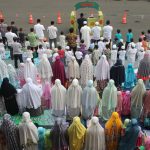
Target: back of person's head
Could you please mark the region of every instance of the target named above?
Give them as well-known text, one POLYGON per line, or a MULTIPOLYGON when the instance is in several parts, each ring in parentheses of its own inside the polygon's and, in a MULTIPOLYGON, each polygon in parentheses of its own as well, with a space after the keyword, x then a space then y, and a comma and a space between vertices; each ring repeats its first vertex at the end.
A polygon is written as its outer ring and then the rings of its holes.
POLYGON ((74 31, 73 27, 72 29, 71 27, 69 30, 70 33, 73 33, 74 31))
POLYGON ((120 29, 117 29, 117 33, 120 33, 121 32, 120 29))
POLYGON ((139 42, 142 42, 142 38, 139 38, 139 42))
POLYGON ((11 21, 11 25, 14 25, 16 23, 13 21, 11 21))
POLYGON ((34 32, 34 28, 30 28, 30 32, 34 32))
POLYGON ((62 35, 64 35, 64 32, 62 31, 59 33, 62 35))
POLYGON ((145 41, 148 39, 145 37, 142 39, 145 41))
POLYGON ((11 27, 9 25, 7 28, 8 33, 9 32, 11 31, 11 27))
POLYGON ((26 38, 26 39, 24 40, 29 41, 27 37, 26 38))
POLYGON ((84 15, 82 12, 80 15, 81 18, 85 16, 84 15))
POLYGON ((95 47, 93 47, 97 50, 98 49, 98 45, 95 45, 95 47))
POLYGON ((132 31, 132 29, 128 29, 128 32, 131 33, 132 31))
POLYGON ((19 28, 19 31, 22 32, 23 30, 23 28, 19 28))
POLYGON ((80 42, 83 43, 84 43, 84 40, 82 38, 80 42))
POLYGON ((131 42, 134 42, 134 40, 135 39, 131 38, 131 42))
POLYGON ((0 19, 0 23, 3 23, 4 21, 4 19, 0 19))
POLYGON ((140 33, 143 35, 146 33, 143 31, 140 33))
POLYGON ((13 39, 14 42, 17 42, 17 38, 15 36, 13 39))
POLYGON ((40 23, 42 21, 39 19, 37 19, 37 23, 40 23))
POLYGON ((54 25, 54 21, 51 21, 51 25, 54 25))
POLYGON ((32 52, 34 49, 32 46, 31 48, 32 52))
POLYGON ((106 48, 109 49, 110 48, 109 44, 106 44, 106 48))
POLYGON ((31 50, 31 47, 29 46, 27 46, 27 50, 31 50))
POLYGON ((2 41, 4 40, 0 38, 0 43, 4 42, 2 41))
POLYGON ((150 34, 150 28, 147 32, 150 34))
POLYGON ((39 48, 40 49, 43 47, 40 43, 39 48))
POLYGON ((63 48, 60 46, 58 46, 58 50, 61 50, 63 48))
POLYGON ((107 20, 106 23, 106 25, 110 25, 110 20, 107 20))

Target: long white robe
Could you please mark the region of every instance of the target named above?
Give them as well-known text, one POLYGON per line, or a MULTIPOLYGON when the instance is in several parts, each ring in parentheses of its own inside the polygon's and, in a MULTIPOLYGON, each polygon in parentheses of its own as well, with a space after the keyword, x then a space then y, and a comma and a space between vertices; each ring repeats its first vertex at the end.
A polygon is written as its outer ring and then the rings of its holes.
POLYGON ((85 149, 83 150, 105 150, 105 133, 103 128, 99 123, 99 121, 97 117, 93 117, 91 120, 91 125, 87 128, 85 142, 85 149))
POLYGON ((36 109, 40 107, 41 106, 41 102, 42 90, 40 87, 34 84, 33 83, 31 78, 28 78, 27 81, 27 83, 23 86, 21 94, 22 94, 22 101, 24 108, 25 108, 32 109, 30 108, 36 109))
POLYGON ((91 61, 91 60, 87 54, 85 57, 85 58, 82 63, 80 68, 81 76, 80 82, 81 82, 82 87, 85 87, 88 81, 89 80, 93 80, 93 65, 91 61))
POLYGON ((37 70, 36 66, 32 63, 31 59, 27 59, 27 60, 24 67, 24 77, 26 81, 28 79, 26 78, 31 78, 34 83, 36 84, 37 82, 36 78, 37 80, 37 70))
POLYGON ((3 80, 3 78, 7 77, 8 78, 9 77, 8 73, 8 69, 6 64, 0 57, 0 82, 4 81, 3 80))
POLYGON ((82 39, 83 39, 86 46, 86 50, 88 50, 90 46, 90 42, 91 38, 90 36, 91 32, 90 26, 89 28, 87 25, 84 25, 81 29, 80 31, 82 35, 82 39))
POLYGON ((23 119, 21 123, 19 124, 19 128, 20 142, 20 146, 25 148, 23 149, 25 150, 38 150, 38 140, 39 140, 38 136, 38 132, 37 128, 32 122, 30 119, 30 114, 28 112, 24 112, 23 115, 23 119))
POLYGON ((72 82, 72 83, 68 89, 67 94, 67 112, 68 116, 72 118, 79 115, 81 110, 80 111, 81 107, 81 103, 82 89, 80 85, 79 84, 77 79, 74 79, 72 82))
POLYGON ((52 107, 52 111, 53 115, 60 117, 64 115, 65 114, 66 98, 66 90, 64 86, 62 85, 60 80, 58 78, 57 80, 56 78, 55 83, 51 90, 51 95, 52 107))
POLYGON ((43 54, 42 58, 40 62, 39 66, 38 70, 39 68, 39 73, 41 77, 43 83, 47 82, 45 81, 51 82, 51 77, 52 79, 53 74, 51 66, 49 62, 46 54, 43 54))
POLYGON ((70 79, 74 79, 75 78, 79 79, 80 77, 79 65, 76 60, 75 58, 71 58, 73 59, 69 62, 68 67, 68 78, 70 79))

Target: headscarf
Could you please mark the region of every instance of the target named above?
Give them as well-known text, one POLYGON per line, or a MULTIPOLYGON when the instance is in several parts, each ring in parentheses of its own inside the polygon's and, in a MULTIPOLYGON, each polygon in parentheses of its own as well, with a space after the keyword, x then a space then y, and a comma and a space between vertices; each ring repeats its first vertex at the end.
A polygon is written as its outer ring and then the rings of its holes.
POLYGON ((38 127, 38 135, 39 139, 38 144, 38 149, 41 150, 45 150, 45 128, 41 127, 38 127))
POLYGON ((138 118, 141 112, 143 100, 144 95, 146 91, 146 89, 144 83, 142 79, 139 79, 136 86, 134 87, 131 93, 131 113, 132 117, 137 118, 138 118))
POLYGON ((95 68, 95 74, 96 80, 103 80, 111 78, 110 77, 110 68, 109 64, 105 55, 102 55, 95 68))
POLYGON ((150 78, 150 56, 149 52, 146 52, 143 59, 141 60, 139 66, 137 74, 137 77, 144 80, 149 80, 150 78))
POLYGON ((92 117, 91 121, 91 125, 87 128, 85 142, 85 150, 105 150, 105 133, 103 128, 99 123, 99 119, 96 117, 92 117))
POLYGON ((2 82, 3 78, 7 78, 6 77, 8 78, 9 77, 8 70, 6 63, 0 58, 0 84, 2 82))
POLYGON ((86 130, 86 128, 82 125, 79 117, 74 117, 73 120, 73 122, 68 129, 69 141, 69 149, 74 150, 81 150, 83 147, 84 141, 86 130))
POLYGON ((125 127, 126 129, 129 124, 130 124, 131 120, 129 119, 125 119, 124 122, 123 126, 121 127, 125 129, 125 127))
POLYGON ((65 86, 66 78, 64 64, 60 61, 60 57, 58 56, 57 55, 56 60, 53 64, 52 66, 53 74, 53 78, 52 79, 53 83, 54 83, 56 79, 60 79, 63 86, 65 86))
POLYGON ((12 123, 11 116, 9 114, 5 114, 3 118, 2 124, 1 125, 1 129, 5 136, 8 150, 20 150, 19 145, 19 140, 18 129, 16 125, 15 125, 13 121, 12 123))
POLYGON ((56 121, 55 122, 55 123, 50 132, 50 137, 52 144, 52 149, 57 150, 68 150, 68 146, 67 135, 67 127, 68 127, 66 123, 66 125, 61 122, 63 121, 59 118, 58 117, 56 121))
POLYGON ((40 107, 41 106, 41 102, 42 90, 41 88, 33 83, 31 78, 27 78, 27 83, 23 86, 22 90, 23 100, 24 105, 23 103, 24 108, 25 108, 32 109, 30 108, 36 109, 40 107))
POLYGON ((27 60, 24 67, 24 77, 26 81, 28 79, 26 78, 31 78, 34 83, 36 84, 37 82, 36 80, 37 76, 37 68, 36 67, 32 62, 30 58, 27 58, 27 60))
POLYGON ((138 123, 136 119, 132 119, 130 123, 128 125, 125 131, 125 135, 122 137, 121 138, 119 145, 119 146, 118 150, 134 150, 136 148, 136 144, 140 130, 139 125, 138 127, 138 123))
POLYGON ((81 74, 80 72, 81 76, 81 84, 82 86, 86 86, 86 85, 88 81, 89 80, 93 80, 93 65, 89 56, 90 55, 86 55, 84 60, 83 61, 81 65, 80 70, 81 74))
POLYGON ((58 116, 61 115, 60 116, 64 114, 64 112, 66 104, 66 90, 64 86, 62 85, 60 80, 58 78, 57 80, 56 78, 55 83, 52 88, 51 91, 51 93, 52 107, 54 115, 58 116), (62 111, 62 112, 61 114, 58 113, 57 115, 57 111, 60 112, 58 111, 62 111), (56 113, 55 111, 56 109, 56 113))
MULTIPOLYGON (((71 108, 70 109, 70 110, 73 109, 80 109, 81 105, 82 88, 81 87, 79 84, 78 80, 76 79, 75 78, 72 82, 72 83, 68 89, 67 94, 67 109, 71 108)), ((75 113, 71 114, 69 113, 71 112, 68 112, 70 116, 71 115, 73 117, 75 117, 76 115, 80 115, 75 113)), ((79 113, 81 112, 76 112, 79 113)))
POLYGON ((16 87, 17 87, 17 74, 15 68, 11 65, 13 64, 9 64, 8 67, 9 80, 12 85, 16 87))
POLYGON ((71 60, 68 65, 68 71, 69 79, 71 79, 78 78, 79 80, 80 76, 79 65, 74 56, 73 56, 71 60))
POLYGON ((89 80, 87 85, 84 89, 82 94, 82 98, 81 102, 82 104, 82 115, 84 118, 85 119, 86 119, 92 116, 96 107, 98 99, 97 94, 97 92, 94 86, 93 85, 93 81, 91 80, 89 80))
POLYGON ((39 65, 39 73, 42 79, 48 79, 46 80, 51 81, 51 78, 53 75, 52 69, 46 54, 44 54, 43 53, 42 58, 39 65))
POLYGON ((122 84, 125 80, 125 69, 123 65, 122 66, 122 61, 119 59, 116 60, 118 61, 114 64, 115 65, 111 67, 110 72, 110 79, 113 79, 115 82, 115 84, 117 87, 122 85, 122 84))
POLYGON ((9 79, 8 78, 4 78, 2 83, 1 86, 0 92, 3 97, 5 98, 6 96, 6 98, 11 96, 17 94, 17 92, 15 88, 12 84, 9 83, 9 79))
POLYGON ((20 145, 23 147, 28 147, 28 146, 30 147, 32 145, 37 145, 38 143, 39 138, 38 137, 38 132, 37 128, 33 123, 30 118, 30 114, 28 112, 24 112, 22 116, 22 121, 19 125, 20 142, 20 145))
POLYGON ((128 64, 128 66, 126 70, 126 74, 125 83, 124 84, 125 88, 129 88, 129 89, 133 87, 134 87, 136 79, 135 72, 134 74, 134 69, 132 64, 128 64))
POLYGON ((106 149, 109 150, 113 150, 117 149, 119 142, 119 138, 121 134, 122 121, 121 120, 119 117, 119 114, 117 112, 113 112, 112 115, 105 125, 105 129, 106 143, 106 149))

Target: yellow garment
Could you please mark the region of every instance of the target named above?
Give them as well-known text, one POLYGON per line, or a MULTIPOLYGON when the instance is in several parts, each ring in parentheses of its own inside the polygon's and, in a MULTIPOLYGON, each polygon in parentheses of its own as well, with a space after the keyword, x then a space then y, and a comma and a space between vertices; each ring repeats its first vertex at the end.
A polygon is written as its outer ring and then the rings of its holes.
POLYGON ((111 117, 107 122, 105 126, 105 130, 106 144, 106 150, 117 150, 118 144, 119 141, 118 141, 120 137, 121 133, 122 123, 121 119, 119 118, 119 114, 117 112, 113 112, 111 117))
POLYGON ((84 140, 85 137, 86 129, 83 125, 82 125, 79 117, 74 117, 73 120, 73 122, 68 129, 69 141, 69 150, 82 150, 83 148, 85 138, 84 140))

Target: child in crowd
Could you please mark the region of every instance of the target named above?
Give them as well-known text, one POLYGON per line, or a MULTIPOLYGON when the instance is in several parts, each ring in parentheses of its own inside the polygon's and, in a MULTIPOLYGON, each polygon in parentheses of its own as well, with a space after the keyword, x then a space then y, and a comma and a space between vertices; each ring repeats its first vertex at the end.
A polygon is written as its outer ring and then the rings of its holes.
POLYGON ((65 49, 66 43, 65 41, 66 37, 67 36, 65 36, 63 31, 61 31, 59 38, 59 45, 63 48, 61 49, 65 49))
POLYGON ((65 56, 66 60, 65 58, 66 62, 66 65, 68 65, 68 64, 71 60, 71 59, 73 56, 73 52, 71 51, 69 46, 66 46, 65 56))
POLYGON ((116 62, 117 58, 117 46, 115 45, 112 46, 111 55, 111 64, 109 65, 113 66, 116 62))
POLYGON ((122 61, 122 64, 125 65, 125 59, 126 53, 125 46, 122 46, 121 49, 122 50, 118 52, 119 54, 119 59, 123 60, 122 61))
POLYGON ((63 50, 61 46, 58 46, 58 53, 62 62, 65 63, 65 53, 64 48, 63 50))
POLYGON ((139 38, 138 42, 136 43, 136 47, 137 51, 140 51, 142 47, 142 38, 139 38))
POLYGON ((44 49, 42 45, 39 45, 37 52, 38 52, 38 58, 41 59, 43 54, 44 54, 46 50, 44 49))
POLYGON ((106 48, 104 50, 103 54, 107 57, 107 61, 110 62, 111 54, 110 45, 108 44, 106 44, 106 48))
POLYGON ((122 46, 124 45, 124 43, 123 39, 120 39, 120 40, 117 45, 118 49, 118 51, 120 51, 122 46))
POLYGON ((142 31, 140 37, 143 41, 144 37, 146 37, 145 34, 145 33, 146 32, 142 31))
POLYGON ((98 43, 98 48, 100 52, 100 54, 101 56, 103 52, 106 47, 105 46, 104 39, 105 38, 101 37, 99 42, 98 43))
POLYGON ((115 34, 115 38, 119 39, 118 40, 119 43, 121 38, 122 40, 122 35, 120 29, 117 29, 117 33, 115 34))
POLYGON ((92 56, 93 54, 92 58, 93 62, 93 65, 96 65, 101 55, 100 56, 100 52, 98 48, 98 45, 95 45, 95 46, 92 56))
POLYGON ((49 43, 45 37, 43 40, 43 41, 42 45, 44 49, 49 49, 50 47, 49 43))
POLYGON ((3 41, 4 40, 0 39, 0 55, 1 59, 5 59, 5 44, 4 46, 3 41))
POLYGON ((148 44, 147 39, 148 38, 144 37, 142 42, 142 46, 146 52, 147 49, 148 51, 148 44))
POLYGON ((27 58, 31 58, 33 62, 33 51, 32 51, 30 46, 28 46, 27 49, 26 55, 27 53, 27 58))
POLYGON ((75 56, 77 61, 79 65, 80 66, 82 62, 83 54, 80 50, 80 47, 78 47, 76 53, 75 51, 75 56))
POLYGON ((83 39, 82 39, 80 43, 80 50, 83 54, 83 59, 86 54, 86 46, 83 39))
POLYGON ((27 49, 28 46, 30 46, 30 43, 27 37, 25 40, 25 48, 27 49))
POLYGON ((140 51, 137 52, 137 67, 139 67, 139 64, 140 62, 144 57, 145 52, 143 47, 141 47, 140 51))
POLYGON ((19 34, 19 40, 23 48, 25 45, 25 33, 24 33, 22 28, 20 28, 19 31, 18 36, 19 34))

